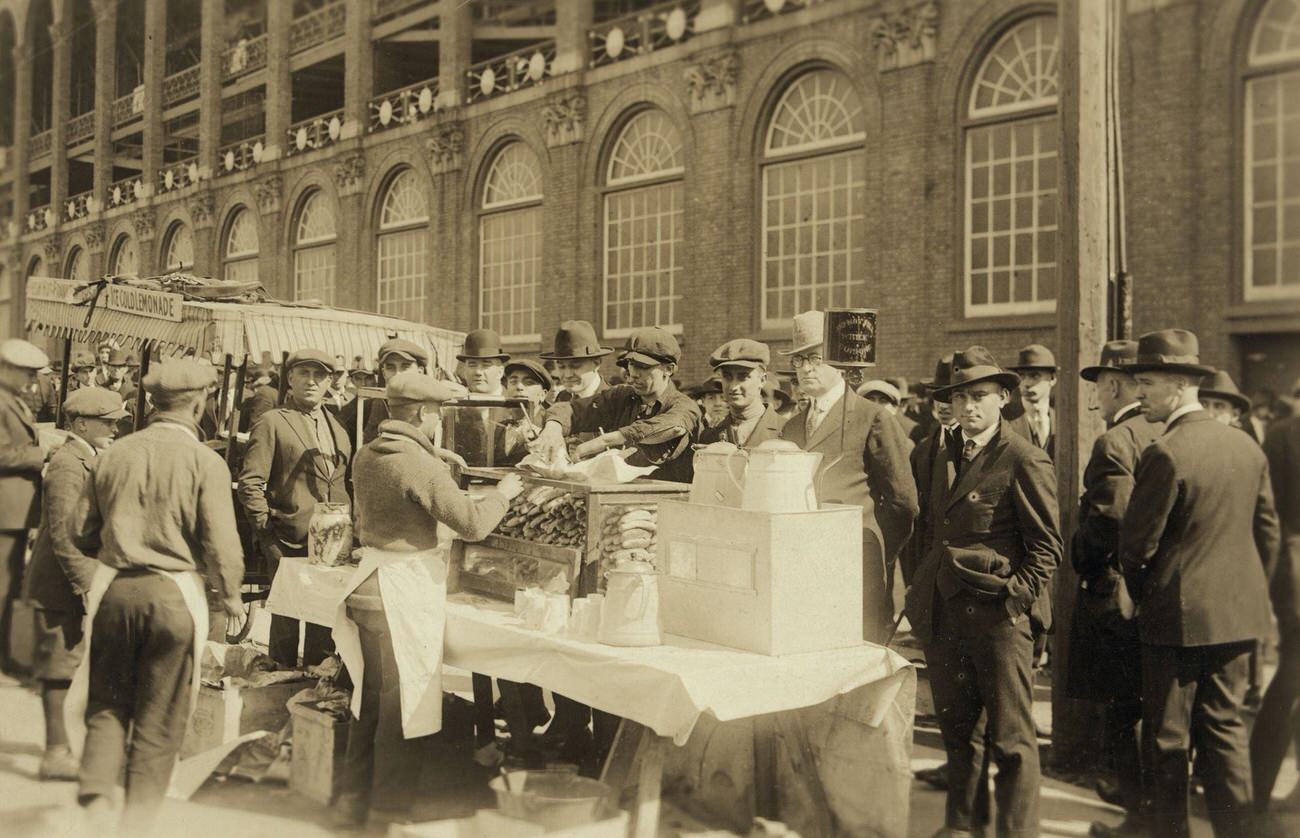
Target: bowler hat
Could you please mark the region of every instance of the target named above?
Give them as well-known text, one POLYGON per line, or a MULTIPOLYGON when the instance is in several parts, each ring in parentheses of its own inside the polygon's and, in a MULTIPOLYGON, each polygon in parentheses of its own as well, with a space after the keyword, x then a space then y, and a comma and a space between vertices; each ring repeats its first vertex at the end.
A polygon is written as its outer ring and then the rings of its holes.
POLYGON ((1209 376, 1215 373, 1214 367, 1200 363, 1198 339, 1194 333, 1181 329, 1167 329, 1148 333, 1140 336, 1134 361, 1125 365, 1124 369, 1133 374, 1150 371, 1187 374, 1195 376, 1209 376))
POLYGON ((539 354, 542 359, 551 360, 587 360, 600 358, 612 353, 613 349, 600 346, 594 328, 591 323, 585 320, 569 320, 563 322, 556 333, 552 352, 539 354))
POLYGON ((154 395, 203 390, 216 383, 215 367, 189 358, 168 359, 153 366, 145 376, 142 383, 145 390, 154 395))
POLYGON ((710 366, 716 369, 723 366, 735 366, 753 368, 766 368, 770 363, 770 351, 767 345, 755 340, 742 338, 729 341, 716 349, 709 360, 710 366))
POLYGON ((936 363, 935 373, 933 377, 921 379, 920 383, 924 387, 931 390, 947 386, 950 382, 953 355, 950 353, 941 357, 936 363))
POLYGON ((627 362, 633 362, 641 365, 648 366, 670 363, 677 363, 680 357, 680 347, 676 339, 667 331, 657 326, 638 329, 630 334, 619 357, 619 366, 625 366, 627 362))
POLYGON ((884 395, 891 400, 893 404, 898 405, 901 400, 901 393, 894 385, 882 379, 877 379, 864 382, 856 391, 858 395, 864 397, 871 393, 878 393, 884 395))
POLYGON ((318 365, 331 374, 336 371, 334 358, 322 350, 311 348, 305 348, 292 353, 288 358, 285 364, 286 372, 299 365, 310 364, 318 365))
POLYGON ((1121 372, 1126 372, 1125 365, 1131 364, 1136 360, 1138 342, 1129 340, 1116 340, 1105 343, 1101 349, 1100 364, 1083 368, 1080 372, 1080 378, 1090 382, 1096 382, 1102 372, 1108 371, 1121 372))
POLYGON ((517 358, 506 363, 504 369, 504 375, 508 377, 514 369, 524 371, 536 378, 539 383, 549 391, 554 385, 552 377, 540 361, 529 358, 517 358))
POLYGON ((404 357, 416 363, 427 365, 428 361, 428 353, 424 348, 409 340, 398 338, 393 338, 380 345, 378 356, 381 363, 387 355, 394 354, 404 357))
POLYGON ((956 389, 984 381, 991 381, 1007 389, 1013 389, 1019 384, 1019 377, 1015 372, 1006 371, 999 367, 990 352, 984 346, 974 345, 965 350, 953 353, 949 385, 935 389, 934 398, 938 401, 946 403, 951 401, 952 394, 956 389))
POLYGON ((1229 402, 1244 413, 1250 412, 1252 405, 1252 400, 1240 392, 1230 374, 1223 370, 1217 370, 1211 378, 1206 380, 1199 389, 1199 397, 1219 398, 1229 402))
POLYGON ((121 419, 130 414, 124 409, 122 398, 112 390, 98 387, 85 387, 72 392, 65 401, 63 409, 65 414, 71 417, 87 417, 114 420, 121 419))
POLYGON ((488 360, 492 359, 509 360, 509 354, 502 351, 500 335, 494 330, 490 329, 479 329, 469 333, 466 337, 464 348, 462 352, 456 356, 458 360, 463 361, 470 359, 488 360))
POLYGON ((778 353, 786 357, 824 346, 824 312, 813 310, 796 315, 792 321, 792 338, 790 351, 782 350, 778 353))
POLYGON ((16 368, 32 370, 39 370, 48 365, 49 359, 45 352, 30 342, 21 339, 11 338, 0 343, 0 361, 16 368))
POLYGON ((1037 344, 1031 344, 1019 350, 1016 364, 1008 366, 1008 370, 1015 372, 1036 371, 1045 371, 1056 372, 1058 368, 1052 351, 1043 345, 1037 344))
POLYGON ((464 395, 466 390, 456 383, 437 379, 423 373, 412 370, 394 376, 386 383, 385 394, 386 401, 391 404, 424 403, 441 403, 453 400, 464 395))

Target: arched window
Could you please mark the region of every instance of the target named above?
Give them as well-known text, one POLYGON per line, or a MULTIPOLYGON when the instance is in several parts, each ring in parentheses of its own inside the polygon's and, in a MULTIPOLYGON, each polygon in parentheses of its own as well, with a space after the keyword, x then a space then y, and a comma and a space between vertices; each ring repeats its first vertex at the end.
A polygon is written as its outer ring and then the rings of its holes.
POLYGON ((68 279, 80 281, 89 281, 89 269, 88 260, 85 255, 85 251, 80 246, 73 246, 67 258, 63 276, 68 279))
POLYGON ((134 275, 138 273, 138 257, 136 244, 133 238, 127 234, 123 233, 116 238, 110 251, 109 266, 109 275, 134 275))
POLYGON ((773 111, 765 138, 762 167, 762 319, 765 327, 780 327, 801 311, 860 304, 865 271, 865 152, 866 121, 862 105, 846 76, 832 69, 815 69, 798 76, 784 92, 773 111))
POLYGON ((377 249, 378 313, 419 322, 423 320, 427 266, 427 237, 428 211, 425 197, 414 171, 405 168, 392 178, 381 200, 377 249))
POLYGON ((541 268, 543 188, 538 160, 532 150, 522 142, 513 142, 496 154, 485 181, 479 222, 480 326, 495 329, 504 337, 516 340, 537 340, 537 287, 541 268))
POLYGON ((1058 38, 1056 17, 1042 14, 1019 22, 995 43, 976 74, 964 116, 965 171, 964 227, 965 307, 966 315, 1002 315, 1054 311, 1058 294, 1057 252, 1057 154, 1058 38))
POLYGON ((336 249, 337 225, 334 208, 319 190, 312 190, 302 200, 299 207, 293 243, 294 253, 294 298, 298 300, 317 300, 327 305, 333 305, 335 301, 336 249))
POLYGON ((1245 152, 1245 246, 1244 296, 1248 301, 1300 297, 1300 3, 1295 0, 1272 0, 1263 8, 1250 39, 1245 78, 1244 148, 1245 152))
POLYGON ((681 331, 676 303, 684 239, 684 162, 679 131, 662 111, 647 109, 634 116, 620 132, 612 148, 606 173, 604 203, 604 331, 615 336, 639 327, 657 325, 673 331, 681 331))
POLYGON ((228 223, 224 240, 224 279, 233 282, 257 282, 259 278, 258 258, 259 254, 259 242, 256 217, 247 208, 241 207, 235 210, 228 223))
POLYGON ((164 239, 163 254, 163 261, 164 269, 168 272, 186 270, 193 270, 195 265, 193 236, 189 226, 178 220, 170 226, 164 239))

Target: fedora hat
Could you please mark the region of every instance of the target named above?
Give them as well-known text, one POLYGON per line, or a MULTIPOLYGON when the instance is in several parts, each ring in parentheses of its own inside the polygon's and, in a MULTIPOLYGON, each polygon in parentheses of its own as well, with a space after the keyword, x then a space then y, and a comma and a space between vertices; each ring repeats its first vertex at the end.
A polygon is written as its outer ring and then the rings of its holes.
POLYGON ((1056 372, 1058 368, 1052 351, 1043 345, 1037 344, 1031 344, 1019 350, 1016 363, 1009 366, 1008 370, 1016 372, 1035 371, 1045 371, 1056 372))
POLYGON ((1085 381, 1096 382, 1102 372, 1108 371, 1121 372, 1129 372, 1124 368, 1135 361, 1137 353, 1138 342, 1129 340, 1116 340, 1105 343, 1101 350, 1099 364, 1083 368, 1080 372, 1080 377, 1085 381))
POLYGON ((950 382, 951 370, 953 355, 949 353, 941 357, 936 363, 934 376, 930 378, 922 378, 919 383, 924 387, 931 390, 947 386, 950 382))
POLYGON ((1199 397, 1205 397, 1218 398, 1227 401, 1244 413, 1249 413, 1252 408, 1252 400, 1248 397, 1241 393, 1229 373, 1223 370, 1218 370, 1202 384, 1199 390, 1199 397))
POLYGON ((554 338, 553 351, 548 353, 540 353, 539 357, 548 360, 587 360, 600 358, 612 353, 613 349, 600 346, 594 328, 591 323, 585 320, 569 320, 561 324, 554 338))
POLYGON ((469 359, 492 359, 509 360, 510 355, 502 350, 500 335, 493 329, 478 329, 469 333, 466 337, 463 351, 455 357, 462 362, 469 359))
POLYGON ((792 337, 790 350, 780 350, 779 355, 790 356, 823 346, 824 342, 824 312, 813 310, 796 315, 792 321, 792 337))
POLYGON ((1167 329, 1144 334, 1139 339, 1134 361, 1124 366, 1124 370, 1134 374, 1150 371, 1173 373, 1183 373, 1195 376, 1211 376, 1216 371, 1214 367, 1200 363, 1198 339, 1194 333, 1181 329, 1167 329))
POLYGON ((935 388, 934 397, 937 401, 946 403, 951 401, 951 395, 956 389, 984 381, 991 381, 1009 390, 1015 389, 1019 382, 1019 376, 1014 372, 1003 370, 985 347, 974 344, 966 350, 953 353, 949 385, 935 388))

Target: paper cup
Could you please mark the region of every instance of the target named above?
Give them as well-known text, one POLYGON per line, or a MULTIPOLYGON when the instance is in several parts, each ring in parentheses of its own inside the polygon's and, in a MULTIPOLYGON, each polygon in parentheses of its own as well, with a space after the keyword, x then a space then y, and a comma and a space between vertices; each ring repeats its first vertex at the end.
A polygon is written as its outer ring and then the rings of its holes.
POLYGON ((569 598, 567 594, 547 594, 545 599, 544 614, 541 630, 548 634, 559 634, 565 630, 569 622, 569 598))

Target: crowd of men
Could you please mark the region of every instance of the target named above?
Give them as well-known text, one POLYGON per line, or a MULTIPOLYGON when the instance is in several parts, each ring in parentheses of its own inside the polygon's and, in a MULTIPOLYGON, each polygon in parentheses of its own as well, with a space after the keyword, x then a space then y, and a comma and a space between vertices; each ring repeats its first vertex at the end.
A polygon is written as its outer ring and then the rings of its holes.
MULTIPOLYGON (((472 540, 491 532, 522 485, 514 476, 474 500, 459 490, 450 466, 462 461, 442 446, 442 406, 468 393, 524 399, 530 451, 541 457, 583 459, 621 448, 664 480, 691 481, 693 448, 718 442, 751 448, 777 438, 825 455, 815 483, 819 500, 863 507, 863 637, 887 644, 904 616, 923 651, 948 763, 929 779, 947 789, 944 835, 1037 835, 1041 769, 1032 709, 1036 671, 1052 631, 1071 632, 1071 666, 1057 687, 1105 707, 1104 737, 1116 777, 1106 794, 1126 810, 1122 824, 1093 824, 1093 835, 1187 836, 1193 765, 1216 835, 1257 835, 1282 760, 1300 719, 1300 417, 1269 421, 1222 371, 1202 362, 1195 334, 1174 328, 1106 344, 1096 365, 1061 371, 1048 347, 1029 345, 1005 368, 981 345, 946 354, 918 387, 837 367, 827 359, 820 311, 793 319, 786 382, 766 343, 738 337, 712 351, 710 380, 685 392, 675 382, 682 351, 674 335, 658 327, 635 330, 617 355, 618 382, 601 371, 607 349, 586 321, 565 321, 540 359, 512 358, 492 330, 472 331, 457 358, 457 381, 441 380, 427 349, 397 338, 379 348, 376 374, 308 346, 254 375, 243 404, 249 435, 235 496, 273 575, 281 558, 306 555, 307 527, 319 503, 351 508, 363 563, 341 606, 334 632, 274 616, 268 651, 283 666, 317 663, 338 646, 352 678, 359 723, 349 742, 339 816, 345 824, 409 806, 424 738, 440 726, 438 612, 429 609, 446 585, 435 521, 472 540), (1063 532, 1053 461, 1058 431, 1052 390, 1066 373, 1088 382, 1107 429, 1091 444, 1075 533, 1063 532), (1073 625, 1053 627, 1051 590, 1068 534, 1079 587, 1073 625), (1280 660, 1250 737, 1242 710, 1259 678, 1259 645, 1272 631, 1276 618, 1280 660), (381 383, 387 398, 368 402, 360 433, 355 387, 381 383), (907 591, 896 607, 895 575, 907 591)), ((142 380, 149 425, 121 439, 133 359, 110 347, 92 373, 86 359, 73 361, 78 387, 62 404, 70 441, 50 453, 41 441, 28 400, 48 359, 29 343, 8 340, 0 348, 0 540, 5 603, 17 594, 28 528, 38 528, 24 588, 38 610, 36 667, 46 712, 45 778, 77 778, 86 809, 109 818, 110 792, 126 765, 126 811, 146 824, 162 796, 183 732, 195 669, 194 644, 206 636, 209 614, 238 613, 242 567, 227 467, 201 440, 226 423, 234 394, 218 394, 212 366, 192 360, 161 361, 142 380), (78 765, 61 717, 88 645, 87 745, 78 765)), ((590 709, 559 695, 549 736, 589 738, 590 709)), ((525 685, 502 685, 531 725, 546 710, 525 685)), ((610 719, 594 714, 598 741, 610 719)))

